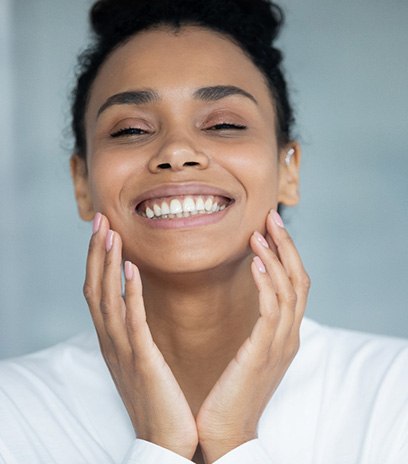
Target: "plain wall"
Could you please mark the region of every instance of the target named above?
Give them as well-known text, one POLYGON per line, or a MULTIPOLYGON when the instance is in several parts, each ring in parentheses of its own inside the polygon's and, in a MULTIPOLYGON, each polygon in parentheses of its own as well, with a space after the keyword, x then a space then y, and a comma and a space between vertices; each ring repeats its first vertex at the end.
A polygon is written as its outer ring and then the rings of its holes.
MULTIPOLYGON (((408 2, 404 0, 288 0, 280 2, 287 14, 287 25, 279 41, 286 55, 285 63, 298 120, 297 129, 303 147, 301 204, 286 213, 285 218, 313 282, 307 315, 323 323, 389 335, 408 336, 408 158, 407 153, 408 109, 408 2)), ((70 181, 68 161, 71 141, 66 135, 69 124, 68 94, 73 83, 73 70, 76 55, 87 43, 86 12, 91 2, 83 0, 60 1, 50 0, 0 0, 0 121, 1 125, 0 166, 1 195, 0 242, 0 357, 17 355, 47 346, 92 326, 82 294, 82 286, 90 226, 78 219, 70 181)))

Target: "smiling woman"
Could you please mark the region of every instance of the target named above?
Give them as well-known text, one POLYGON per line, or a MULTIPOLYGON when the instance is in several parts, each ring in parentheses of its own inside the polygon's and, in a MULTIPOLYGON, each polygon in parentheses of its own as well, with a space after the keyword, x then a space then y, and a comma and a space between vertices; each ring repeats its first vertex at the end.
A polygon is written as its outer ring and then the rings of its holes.
POLYGON ((84 291, 98 338, 85 334, 48 350, 0 364, 0 458, 6 463, 220 463, 305 463, 358 462, 362 464, 401 464, 408 458, 406 366, 408 358, 408 342, 325 328, 303 317, 311 280, 277 210, 297 204, 301 150, 291 132, 293 117, 281 68, 281 54, 272 44, 282 22, 281 8, 264 0, 176 0, 99 0, 90 11, 96 42, 80 57, 81 68, 72 106, 75 149, 70 161, 79 215, 94 225, 88 253, 84 291))

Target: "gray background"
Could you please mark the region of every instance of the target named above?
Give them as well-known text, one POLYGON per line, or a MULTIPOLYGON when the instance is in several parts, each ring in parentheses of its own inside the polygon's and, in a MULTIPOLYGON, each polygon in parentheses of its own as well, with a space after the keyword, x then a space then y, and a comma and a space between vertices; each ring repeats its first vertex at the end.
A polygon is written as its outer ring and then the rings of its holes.
MULTIPOLYGON (((287 14, 287 26, 279 42, 286 54, 286 65, 298 118, 298 131, 303 147, 301 204, 286 214, 286 220, 313 281, 308 316, 327 324, 391 335, 408 336, 408 213, 408 158, 407 153, 408 95, 408 0, 281 0, 287 14)), ((0 185, 1 205, 0 228, 0 357, 16 355, 47 346, 90 327, 90 320, 81 292, 90 226, 78 218, 71 188, 68 167, 70 139, 64 134, 69 123, 68 93, 71 87, 76 54, 87 42, 86 12, 90 2, 83 0, 0 0, 0 185)))

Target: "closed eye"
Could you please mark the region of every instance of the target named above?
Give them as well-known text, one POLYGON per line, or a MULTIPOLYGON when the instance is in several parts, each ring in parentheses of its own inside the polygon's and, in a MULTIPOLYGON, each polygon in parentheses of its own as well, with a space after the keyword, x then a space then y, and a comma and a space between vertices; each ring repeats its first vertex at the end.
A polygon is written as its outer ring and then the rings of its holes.
POLYGON ((220 123, 205 129, 208 130, 212 131, 225 130, 245 130, 246 128, 246 126, 238 124, 226 123, 220 123))
POLYGON ((139 128, 131 127, 127 127, 129 128, 123 128, 111 134, 111 138, 122 137, 135 136, 139 135, 143 135, 147 133, 148 132, 144 130, 139 128))

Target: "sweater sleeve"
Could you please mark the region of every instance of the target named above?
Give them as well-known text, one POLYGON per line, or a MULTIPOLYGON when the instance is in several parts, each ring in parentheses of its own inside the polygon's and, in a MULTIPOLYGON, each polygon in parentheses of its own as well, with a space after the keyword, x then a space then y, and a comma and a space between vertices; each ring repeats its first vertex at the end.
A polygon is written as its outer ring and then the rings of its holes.
MULTIPOLYGON (((191 461, 169 450, 144 440, 136 439, 134 443, 122 463, 123 464, 156 464, 159 462, 165 464, 191 464, 191 461)), ((271 459, 261 445, 259 439, 255 439, 247 442, 230 451, 212 464, 271 464, 271 459)))
POLYGON ((150 442, 140 439, 136 439, 121 464, 155 464, 159 463, 168 464, 191 464, 191 461, 167 449, 150 442))

